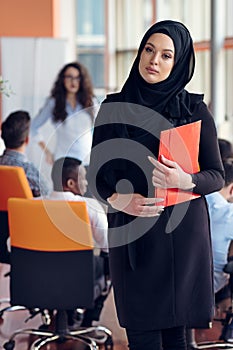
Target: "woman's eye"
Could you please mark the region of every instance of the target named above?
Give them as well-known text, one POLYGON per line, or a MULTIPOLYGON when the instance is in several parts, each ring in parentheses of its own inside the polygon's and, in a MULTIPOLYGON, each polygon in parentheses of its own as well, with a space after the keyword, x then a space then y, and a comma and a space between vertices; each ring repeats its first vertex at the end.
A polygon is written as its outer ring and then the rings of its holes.
POLYGON ((163 55, 164 59, 171 59, 172 58, 169 54, 165 54, 163 55))
POLYGON ((153 52, 152 48, 148 47, 145 47, 145 51, 149 53, 153 52))

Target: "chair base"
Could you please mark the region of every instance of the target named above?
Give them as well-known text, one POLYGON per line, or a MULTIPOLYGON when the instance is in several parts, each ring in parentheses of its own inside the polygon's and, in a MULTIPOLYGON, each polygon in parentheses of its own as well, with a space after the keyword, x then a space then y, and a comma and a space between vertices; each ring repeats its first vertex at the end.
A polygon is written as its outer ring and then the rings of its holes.
POLYGON ((42 339, 40 339, 36 341, 31 345, 30 350, 38 350, 42 348, 45 345, 52 342, 57 341, 62 341, 71 340, 78 341, 85 344, 91 350, 98 350, 98 346, 97 346, 96 342, 90 339, 84 339, 80 336, 77 336, 77 337, 65 335, 66 336, 64 336, 55 335, 48 338, 42 339))
POLYGON ((30 350, 39 350, 45 345, 52 342, 58 341, 63 342, 69 340, 79 341, 89 347, 90 350, 97 350, 98 348, 97 344, 100 345, 104 345, 106 349, 113 349, 112 332, 108 328, 101 326, 96 326, 92 327, 86 328, 81 328, 75 331, 55 332, 57 331, 46 331, 35 329, 25 329, 17 330, 3 346, 4 350, 13 350, 15 346, 15 336, 22 334, 31 335, 35 335, 41 337, 38 339, 31 345, 30 350))
POLYGON ((4 308, 0 310, 0 317, 2 317, 5 312, 10 312, 22 310, 27 310, 27 308, 23 306, 17 305, 15 306, 9 306, 4 308))
POLYGON ((218 340, 214 341, 208 341, 200 343, 197 344, 197 349, 203 350, 206 349, 231 349, 233 350, 233 341, 232 337, 233 331, 233 318, 232 307, 228 307, 230 308, 226 311, 225 319, 214 319, 217 321, 221 321, 221 322, 223 326, 221 334, 218 340))
POLYGON ((38 339, 31 345, 30 350, 38 350, 48 343, 55 341, 59 341, 63 342, 67 340, 72 340, 79 341, 86 344, 90 350, 94 350, 98 349, 97 344, 103 344, 105 347, 105 349, 113 349, 112 332, 108 328, 101 326, 81 327, 74 331, 69 331, 67 323, 67 314, 65 310, 57 310, 55 327, 54 331, 39 329, 26 329, 18 330, 12 334, 8 342, 3 345, 3 349, 10 350, 14 349, 15 343, 15 337, 20 334, 35 335, 41 337, 38 339))
POLYGON ((217 341, 210 341, 208 342, 198 343, 196 348, 197 350, 214 349, 224 349, 233 350, 233 341, 232 343, 217 341))
POLYGON ((50 325, 51 321, 50 315, 48 311, 49 310, 40 310, 39 308, 31 309, 29 310, 27 307, 19 305, 15 305, 13 306, 9 306, 4 308, 0 310, 0 319, 2 318, 4 313, 7 312, 12 312, 16 311, 25 310, 29 311, 30 315, 25 321, 26 322, 31 319, 35 317, 36 315, 40 314, 41 316, 42 321, 43 325, 50 325))

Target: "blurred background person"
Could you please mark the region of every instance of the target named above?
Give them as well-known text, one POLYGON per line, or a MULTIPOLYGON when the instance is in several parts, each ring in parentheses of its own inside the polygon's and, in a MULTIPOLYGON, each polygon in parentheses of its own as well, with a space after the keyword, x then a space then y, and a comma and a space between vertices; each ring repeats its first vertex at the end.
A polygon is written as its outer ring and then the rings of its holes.
POLYGON ((223 162, 225 174, 225 185, 219 192, 215 192, 207 195, 206 196, 210 217, 211 234, 213 250, 214 276, 214 289, 215 293, 219 291, 228 284, 229 274, 226 274, 223 270, 228 261, 228 256, 230 244, 233 239, 233 204, 229 203, 229 199, 233 197, 233 158, 224 158, 223 162))
MULTIPOLYGON (((233 236, 233 203, 229 203, 233 196, 233 158, 223 158, 223 163, 225 174, 225 183, 223 188, 219 191, 206 195, 206 198, 210 220, 210 224, 213 258, 213 269, 214 287, 216 311, 219 317, 225 318, 225 312, 231 305, 231 289, 229 281, 230 275, 229 273, 225 273, 224 268, 228 262, 233 260, 232 246, 233 236)), ((194 330, 188 329, 187 332, 187 336, 188 350, 198 349, 195 339, 195 334, 194 330)), ((227 142, 227 146, 232 145, 227 142)))
POLYGON ((84 166, 88 166, 89 162, 89 158, 92 141, 92 132, 95 115, 95 109, 98 105, 97 100, 94 96, 93 88, 90 76, 87 69, 80 62, 72 62, 65 65, 59 72, 50 94, 45 103, 33 120, 31 127, 31 134, 45 153, 47 162, 52 165, 55 160, 61 157, 67 156, 76 158, 81 160, 84 166), (49 120, 51 120, 55 130, 47 142, 43 138, 40 132, 40 128, 49 120), (50 145, 55 143, 54 152, 51 152, 50 145))
POLYGON ((222 160, 223 159, 231 157, 233 157, 233 148, 232 144, 229 140, 221 138, 218 138, 219 147, 221 156, 222 160))
MULTIPOLYGON (((27 145, 29 141, 30 120, 31 120, 29 113, 27 111, 17 110, 9 115, 3 123, 1 127, 2 137, 6 148, 5 149, 0 157, 0 165, 11 166, 15 166, 22 167, 24 170, 31 189, 34 197, 48 194, 49 190, 47 184, 41 175, 36 167, 33 163, 29 161, 25 153, 27 145)), ((9 262, 10 256, 8 244, 9 233, 2 230, 0 236, 0 262, 9 262)))
POLYGON ((29 141, 29 137, 30 123, 31 119, 28 111, 18 110, 9 115, 6 120, 2 124, 1 130, 2 132, 2 138, 5 144, 6 149, 4 151, 2 156, 0 156, 0 165, 17 166, 23 167, 31 189, 34 197, 37 197, 41 195, 46 195, 49 191, 47 183, 33 163, 28 160, 26 154, 26 148, 29 141))

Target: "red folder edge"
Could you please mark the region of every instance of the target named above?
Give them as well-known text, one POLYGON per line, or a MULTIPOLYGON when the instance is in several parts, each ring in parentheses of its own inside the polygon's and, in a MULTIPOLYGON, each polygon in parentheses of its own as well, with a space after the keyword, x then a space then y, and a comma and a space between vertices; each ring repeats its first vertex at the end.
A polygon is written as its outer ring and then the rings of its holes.
MULTIPOLYGON (((169 159, 177 162, 186 173, 193 174, 199 172, 199 165, 198 160, 201 125, 201 120, 199 121, 174 128, 162 131, 160 137, 160 142, 159 149, 158 160, 161 161, 161 155, 169 159)), ((155 198, 164 198, 164 201, 156 204, 159 205, 164 205, 165 207, 192 200, 200 197, 200 195, 189 191, 186 191, 174 188, 175 189, 171 189, 155 188, 155 198)))

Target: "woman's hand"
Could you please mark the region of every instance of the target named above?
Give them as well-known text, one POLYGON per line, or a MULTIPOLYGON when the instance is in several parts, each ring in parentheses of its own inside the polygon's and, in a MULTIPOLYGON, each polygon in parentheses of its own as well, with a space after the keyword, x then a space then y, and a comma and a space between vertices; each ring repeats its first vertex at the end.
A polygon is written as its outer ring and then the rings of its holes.
POLYGON ((48 149, 43 141, 40 141, 39 144, 40 148, 41 147, 45 154, 45 158, 47 163, 51 165, 53 165, 54 161, 54 159, 53 155, 49 149, 48 149))
POLYGON ((191 175, 183 171, 182 169, 176 162, 169 160, 163 156, 161 156, 162 163, 151 157, 147 157, 150 161, 155 167, 153 171, 152 182, 155 187, 160 188, 178 188, 183 190, 187 190, 196 186, 192 183, 192 179, 191 175))
POLYGON ((51 151, 46 148, 45 152, 46 162, 51 165, 55 164, 54 163, 54 159, 53 154, 50 152, 51 151))
POLYGON ((164 210, 164 206, 156 206, 155 203, 162 201, 162 199, 152 198, 146 198, 139 194, 135 193, 127 194, 123 194, 115 193, 111 196, 107 200, 111 206, 115 209, 119 211, 122 211, 130 215, 144 217, 152 217, 160 215, 163 210, 164 210))

